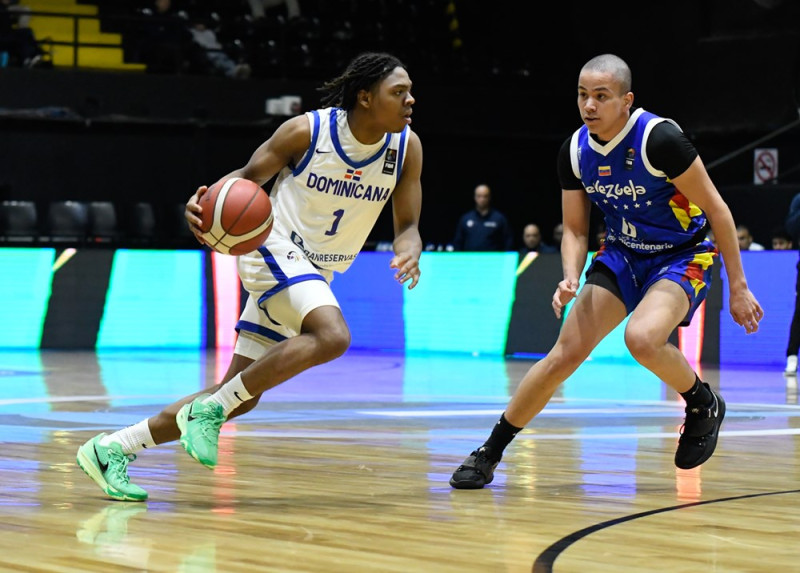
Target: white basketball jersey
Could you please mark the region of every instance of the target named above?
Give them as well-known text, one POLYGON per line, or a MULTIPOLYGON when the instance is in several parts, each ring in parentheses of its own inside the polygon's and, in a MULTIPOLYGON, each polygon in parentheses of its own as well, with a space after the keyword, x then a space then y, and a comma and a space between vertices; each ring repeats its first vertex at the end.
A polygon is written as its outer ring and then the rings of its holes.
POLYGON ((285 167, 279 174, 270 194, 273 203, 274 223, 272 234, 283 235, 303 250, 310 261, 320 268, 342 272, 348 268, 362 248, 398 181, 401 174, 410 128, 406 127, 401 133, 387 134, 384 140, 372 145, 365 145, 358 142, 349 129, 346 112, 338 108, 326 108, 305 113, 311 125, 311 143, 307 152, 298 165, 285 167))

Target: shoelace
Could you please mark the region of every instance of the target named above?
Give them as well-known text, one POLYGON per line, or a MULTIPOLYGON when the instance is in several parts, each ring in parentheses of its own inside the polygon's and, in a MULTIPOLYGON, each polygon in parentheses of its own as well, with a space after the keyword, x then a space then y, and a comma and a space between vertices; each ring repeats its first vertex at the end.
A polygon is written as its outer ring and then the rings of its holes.
MULTIPOLYGON (((695 407, 686 412, 687 415, 685 420, 681 427, 679 432, 681 436, 684 434, 685 428, 690 415, 697 421, 708 418, 713 418, 712 413, 717 402, 716 403, 716 396, 713 403, 708 406, 695 407)), ((696 436, 702 440, 706 436, 696 436)))
POLYGON ((127 467, 130 462, 135 460, 136 458, 135 454, 124 454, 112 448, 108 452, 108 466, 118 480, 124 484, 128 484, 130 479, 127 473, 127 467))
POLYGON ((218 439, 221 426, 224 422, 224 418, 216 413, 216 409, 210 407, 194 415, 200 420, 200 427, 204 437, 215 445, 218 443, 218 439))

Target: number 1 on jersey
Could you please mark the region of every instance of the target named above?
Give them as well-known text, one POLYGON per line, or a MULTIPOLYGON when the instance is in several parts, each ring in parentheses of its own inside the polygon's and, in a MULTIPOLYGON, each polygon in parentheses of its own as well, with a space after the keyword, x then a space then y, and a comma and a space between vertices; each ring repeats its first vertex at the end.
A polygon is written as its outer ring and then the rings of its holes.
POLYGON ((331 236, 336 234, 338 226, 344 214, 344 209, 339 209, 335 211, 334 210, 333 214, 335 218, 330 229, 324 233, 327 236, 331 236))

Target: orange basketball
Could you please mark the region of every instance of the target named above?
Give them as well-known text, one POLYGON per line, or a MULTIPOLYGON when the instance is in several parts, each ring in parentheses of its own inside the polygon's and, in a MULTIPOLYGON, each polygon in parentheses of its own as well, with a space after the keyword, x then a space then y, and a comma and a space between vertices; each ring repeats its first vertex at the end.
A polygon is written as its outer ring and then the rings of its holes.
POLYGON ((200 198, 199 203, 203 210, 200 216, 202 223, 200 227, 204 239, 211 248, 223 254, 240 255, 251 252, 260 246, 272 230, 273 218, 271 201, 266 192, 256 183, 242 178, 232 177, 222 179, 211 186, 205 194, 200 198))

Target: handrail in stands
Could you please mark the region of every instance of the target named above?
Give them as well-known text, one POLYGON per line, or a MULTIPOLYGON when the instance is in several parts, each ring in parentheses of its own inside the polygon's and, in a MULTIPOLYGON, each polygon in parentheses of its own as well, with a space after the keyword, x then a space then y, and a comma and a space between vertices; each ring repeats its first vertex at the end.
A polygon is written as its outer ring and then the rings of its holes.
POLYGON ((737 149, 713 161, 706 165, 706 169, 710 170, 745 152, 755 148, 761 144, 771 139, 800 125, 800 117, 793 121, 748 144, 737 149))

